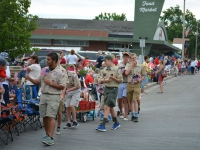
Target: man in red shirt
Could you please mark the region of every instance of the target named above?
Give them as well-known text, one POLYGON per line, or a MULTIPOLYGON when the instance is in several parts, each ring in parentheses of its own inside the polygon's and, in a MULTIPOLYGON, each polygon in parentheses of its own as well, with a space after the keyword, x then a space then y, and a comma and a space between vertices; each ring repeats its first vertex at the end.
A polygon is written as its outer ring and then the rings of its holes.
POLYGON ((94 82, 94 78, 93 77, 94 71, 93 70, 89 70, 87 76, 86 74, 85 83, 88 88, 89 86, 89 84, 93 84, 94 82))

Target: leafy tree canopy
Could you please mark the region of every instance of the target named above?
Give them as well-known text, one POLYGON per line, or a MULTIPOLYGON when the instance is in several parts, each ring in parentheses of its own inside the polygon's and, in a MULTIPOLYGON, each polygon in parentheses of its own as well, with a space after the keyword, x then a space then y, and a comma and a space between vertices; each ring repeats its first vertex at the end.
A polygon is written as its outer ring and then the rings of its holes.
POLYGON ((106 13, 102 13, 97 16, 96 15, 94 20, 111 20, 112 22, 112 20, 127 21, 126 14, 122 13, 121 15, 114 13, 110 14, 112 13, 108 13, 104 12, 106 13))
MULTIPOLYGON (((33 31, 37 28, 37 24, 34 22, 36 21, 38 17, 33 15, 29 14, 28 8, 30 7, 31 1, 29 0, 0 0, 0 48, 0 52, 5 52, 9 53, 10 57, 15 57, 19 55, 19 54, 30 53, 32 45, 30 44, 31 31, 33 31)), ((37 51, 37 49, 32 49, 32 51, 37 51)))
MULTIPOLYGON (((183 12, 180 8, 180 6, 176 5, 178 6, 172 7, 171 7, 167 9, 162 12, 162 17, 161 15, 160 20, 164 22, 165 26, 167 31, 168 37, 169 42, 172 43, 174 38, 182 38, 183 24, 183 12)), ((195 46, 195 35, 197 31, 197 21, 194 15, 191 11, 187 9, 185 15, 185 30, 186 32, 189 28, 190 30, 189 34, 187 38, 191 39, 190 40, 190 44, 189 49, 190 54, 194 52, 195 46)))

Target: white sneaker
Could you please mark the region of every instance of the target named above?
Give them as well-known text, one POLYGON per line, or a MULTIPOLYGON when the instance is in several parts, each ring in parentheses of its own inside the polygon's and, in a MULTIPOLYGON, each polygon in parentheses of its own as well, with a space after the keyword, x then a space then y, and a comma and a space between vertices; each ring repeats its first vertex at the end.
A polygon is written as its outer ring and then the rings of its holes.
POLYGON ((119 118, 121 119, 124 119, 124 116, 122 115, 121 114, 119 118))
POLYGON ((56 135, 60 135, 61 133, 60 132, 60 128, 57 128, 56 133, 56 135))
POLYGON ((124 118, 124 121, 128 121, 128 118, 124 118))

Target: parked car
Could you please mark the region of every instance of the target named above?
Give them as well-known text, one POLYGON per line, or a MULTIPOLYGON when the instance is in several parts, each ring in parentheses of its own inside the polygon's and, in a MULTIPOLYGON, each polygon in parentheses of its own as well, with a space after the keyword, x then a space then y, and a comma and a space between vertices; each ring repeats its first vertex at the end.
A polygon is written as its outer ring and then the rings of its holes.
MULTIPOLYGON (((46 56, 50 53, 55 52, 56 53, 60 53, 62 51, 66 52, 65 53, 65 58, 67 59, 69 53, 70 55, 70 50, 64 50, 50 49, 42 49, 38 52, 34 53, 34 55, 41 56, 46 56)), ((79 61, 79 62, 83 60, 84 58, 84 57, 75 52, 75 55, 78 57, 79 61)))
POLYGON ((43 68, 47 66, 46 63, 46 56, 38 56, 39 60, 39 65, 40 63, 41 68, 43 68))
MULTIPOLYGON (((95 64, 98 57, 98 51, 78 51, 77 53, 85 57, 88 56, 89 60, 90 61, 94 64, 95 64)), ((122 52, 118 52, 106 51, 105 54, 108 55, 114 54, 116 58, 117 55, 120 55, 120 61, 122 61, 122 52)))

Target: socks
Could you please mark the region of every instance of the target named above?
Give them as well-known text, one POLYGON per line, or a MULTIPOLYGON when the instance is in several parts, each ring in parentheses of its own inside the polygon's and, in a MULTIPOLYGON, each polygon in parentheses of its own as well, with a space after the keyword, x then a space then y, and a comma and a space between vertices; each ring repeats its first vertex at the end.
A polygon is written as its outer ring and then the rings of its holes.
POLYGON ((102 123, 103 125, 104 127, 107 121, 107 118, 103 118, 103 123, 102 123))
POLYGON ((117 117, 113 117, 113 122, 118 123, 117 117))
POLYGON ((135 115, 135 117, 138 117, 138 112, 136 112, 135 115))
POLYGON ((138 112, 132 112, 132 116, 134 117, 138 117, 138 112))

